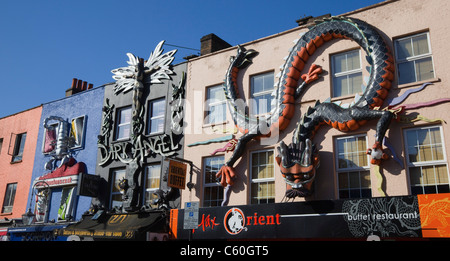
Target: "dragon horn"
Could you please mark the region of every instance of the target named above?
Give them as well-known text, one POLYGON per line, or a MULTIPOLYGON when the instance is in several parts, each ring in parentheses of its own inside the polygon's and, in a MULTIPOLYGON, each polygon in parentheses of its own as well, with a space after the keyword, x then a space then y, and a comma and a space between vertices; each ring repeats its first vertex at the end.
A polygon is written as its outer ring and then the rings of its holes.
POLYGON ((289 151, 287 146, 282 140, 279 147, 277 147, 278 151, 281 156, 282 165, 284 166, 288 166, 291 161, 289 154, 289 151))
POLYGON ((306 139, 306 146, 304 150, 302 160, 301 165, 305 166, 309 166, 311 163, 312 144, 312 143, 310 139, 306 139))

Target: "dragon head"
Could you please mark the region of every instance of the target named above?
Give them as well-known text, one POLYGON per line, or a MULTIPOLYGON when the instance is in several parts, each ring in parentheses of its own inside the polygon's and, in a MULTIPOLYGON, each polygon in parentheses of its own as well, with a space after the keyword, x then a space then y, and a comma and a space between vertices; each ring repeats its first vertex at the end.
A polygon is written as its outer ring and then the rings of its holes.
POLYGON ((286 198, 304 197, 312 195, 312 184, 316 174, 316 170, 319 166, 320 160, 319 162, 318 152, 315 148, 310 139, 306 139, 306 141, 294 142, 287 146, 282 140, 278 149, 279 154, 276 159, 286 183, 292 188, 286 191, 286 198))

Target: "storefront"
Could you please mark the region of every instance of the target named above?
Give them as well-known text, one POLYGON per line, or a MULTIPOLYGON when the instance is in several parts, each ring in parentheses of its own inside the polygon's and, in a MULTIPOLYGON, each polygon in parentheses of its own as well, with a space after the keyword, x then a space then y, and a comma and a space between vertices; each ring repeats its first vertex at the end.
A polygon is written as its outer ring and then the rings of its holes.
POLYGON ((37 225, 26 227, 16 227, 8 229, 9 240, 12 241, 67 241, 67 237, 65 236, 58 235, 54 232, 58 229, 64 228, 67 224, 63 225, 37 225))
POLYGON ((142 212, 136 213, 114 214, 109 214, 99 210, 95 215, 87 215, 83 216, 83 220, 76 224, 71 225, 58 231, 58 235, 68 237, 68 241, 86 241, 91 240, 98 241, 113 240, 164 241, 168 239, 167 212, 162 210, 160 211, 142 212))
POLYGON ((377 239, 398 239, 450 237, 449 228, 445 225, 450 219, 450 215, 433 210, 438 204, 441 210, 450 208, 449 194, 434 194, 428 195, 393 197, 384 197, 349 200, 333 200, 287 203, 281 203, 222 207, 200 208, 198 214, 198 225, 196 229, 183 229, 189 216, 184 213, 185 209, 172 211, 171 226, 175 231, 174 238, 181 240, 197 240, 213 239, 236 240, 261 239, 303 239, 307 240, 322 239, 354 239, 358 240, 377 239))

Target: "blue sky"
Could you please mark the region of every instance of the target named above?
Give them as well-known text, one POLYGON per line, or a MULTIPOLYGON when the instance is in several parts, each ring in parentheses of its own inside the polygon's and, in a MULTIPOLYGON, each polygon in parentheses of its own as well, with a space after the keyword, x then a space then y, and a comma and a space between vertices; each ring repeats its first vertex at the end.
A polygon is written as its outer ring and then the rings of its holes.
POLYGON ((199 53, 199 51, 168 46, 167 44, 200 49, 200 38, 205 35, 214 33, 232 45, 241 44, 297 27, 296 20, 304 16, 317 16, 329 13, 338 15, 383 1, 381 0, 327 0, 315 1, 293 0, 285 1, 249 0, 132 0, 122 1, 78 0, 74 1, 62 0, 1 0, 0 8, 0 118, 55 100, 65 97, 65 90, 70 87, 73 78, 78 78, 98 86, 106 83, 113 82, 111 70, 126 65, 128 58, 125 53, 129 52, 146 59, 150 53, 161 40, 166 40, 165 51, 178 49, 174 63, 181 63, 186 55, 199 53))

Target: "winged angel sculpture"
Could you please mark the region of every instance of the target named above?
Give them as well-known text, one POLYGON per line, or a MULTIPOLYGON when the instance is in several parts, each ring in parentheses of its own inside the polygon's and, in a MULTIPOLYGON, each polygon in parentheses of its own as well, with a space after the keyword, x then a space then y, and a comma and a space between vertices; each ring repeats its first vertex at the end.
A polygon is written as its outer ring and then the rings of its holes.
POLYGON ((144 60, 130 53, 127 53, 129 66, 119 68, 112 70, 116 83, 113 88, 115 95, 133 90, 133 107, 132 130, 131 137, 134 144, 137 138, 142 132, 144 127, 143 118, 144 113, 142 99, 145 84, 162 83, 162 79, 170 79, 170 76, 173 72, 170 67, 171 64, 174 59, 174 55, 178 50, 173 50, 163 54, 163 50, 162 47, 165 41, 161 41, 150 55, 147 61, 144 62, 144 60))
POLYGON ((174 74, 170 68, 171 63, 174 59, 174 55, 177 51, 176 49, 163 54, 162 55, 163 50, 162 47, 165 41, 161 41, 150 55, 149 59, 140 68, 139 63, 143 60, 130 53, 126 53, 130 60, 127 62, 130 66, 115 69, 111 71, 114 75, 113 78, 117 81, 113 91, 117 96, 120 92, 125 93, 136 87, 136 83, 140 89, 144 83, 162 83, 161 79, 170 79, 169 75, 174 74))
POLYGON ((117 81, 113 89, 115 95, 123 94, 133 90, 131 131, 130 136, 133 149, 133 158, 129 163, 125 179, 121 181, 122 187, 124 191, 124 207, 130 209, 137 206, 139 194, 139 176, 142 167, 139 159, 143 160, 143 157, 138 155, 142 148, 143 131, 145 126, 144 121, 144 100, 143 102, 144 86, 151 84, 155 84, 162 83, 162 80, 169 79, 173 72, 170 67, 177 50, 173 50, 163 54, 162 47, 165 41, 161 41, 150 55, 147 61, 146 61, 128 52, 129 61, 127 62, 129 66, 119 68, 112 70, 113 78, 117 81))

